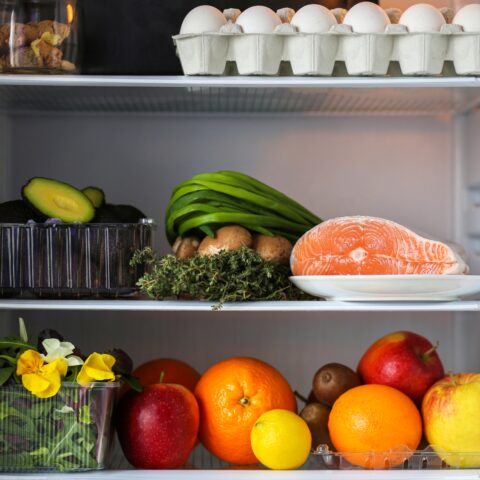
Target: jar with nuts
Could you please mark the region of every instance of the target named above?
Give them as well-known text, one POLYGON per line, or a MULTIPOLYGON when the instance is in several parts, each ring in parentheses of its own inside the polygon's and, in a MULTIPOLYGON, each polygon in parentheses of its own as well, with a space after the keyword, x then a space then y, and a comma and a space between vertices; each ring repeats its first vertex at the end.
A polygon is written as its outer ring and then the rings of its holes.
POLYGON ((77 12, 78 0, 0 0, 0 73, 45 73, 56 74, 77 72, 78 52, 78 17, 77 12))

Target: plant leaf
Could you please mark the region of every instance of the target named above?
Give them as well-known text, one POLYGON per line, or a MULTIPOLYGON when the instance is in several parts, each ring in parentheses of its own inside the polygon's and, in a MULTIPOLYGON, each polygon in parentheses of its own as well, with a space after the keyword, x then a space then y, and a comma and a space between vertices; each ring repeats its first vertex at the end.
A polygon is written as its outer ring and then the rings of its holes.
POLYGON ((93 423, 92 420, 90 412, 90 406, 88 405, 84 405, 80 408, 79 421, 85 424, 89 424, 93 423))
POLYGON ((28 336, 24 320, 22 319, 24 318, 19 317, 18 322, 19 320, 19 335, 22 340, 26 343, 28 343, 28 336))
POLYGON ((2 338, 4 339, 0 339, 0 349, 10 349, 10 348, 23 350, 32 349, 36 351, 37 349, 33 346, 19 338, 2 338))
POLYGON ((122 379, 136 392, 141 392, 143 391, 143 387, 140 382, 138 378, 130 374, 128 374, 124 373, 123 375, 122 373, 122 379))
POLYGON ((46 447, 42 447, 38 449, 29 453, 29 455, 34 456, 44 456, 48 454, 49 452, 49 451, 46 447))
POLYGON ((14 366, 17 364, 17 360, 14 358, 10 356, 6 355, 0 355, 0 359, 4 360, 8 362, 14 366))
POLYGON ((5 384, 9 379, 13 373, 14 372, 14 368, 13 366, 9 366, 9 367, 0 368, 0 386, 5 384))

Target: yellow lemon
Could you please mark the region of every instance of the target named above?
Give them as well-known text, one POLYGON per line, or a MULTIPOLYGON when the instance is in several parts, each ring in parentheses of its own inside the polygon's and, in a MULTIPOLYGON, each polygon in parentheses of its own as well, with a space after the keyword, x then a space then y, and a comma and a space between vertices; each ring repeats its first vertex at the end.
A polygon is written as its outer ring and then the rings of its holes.
POLYGON ((298 468, 304 464, 308 458, 311 448, 312 440, 310 431, 306 423, 302 418, 288 410, 276 409, 267 412, 260 416, 254 425, 251 431, 251 443, 252 449, 256 457, 262 464, 271 469, 278 470, 290 470, 298 468))

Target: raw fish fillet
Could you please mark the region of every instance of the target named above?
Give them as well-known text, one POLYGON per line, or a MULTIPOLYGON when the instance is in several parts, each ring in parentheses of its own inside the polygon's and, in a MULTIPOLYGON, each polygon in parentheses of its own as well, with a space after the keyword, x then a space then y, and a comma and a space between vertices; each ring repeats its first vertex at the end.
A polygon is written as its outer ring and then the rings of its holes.
POLYGON ((468 269, 460 254, 444 243, 425 238, 394 222, 378 218, 377 217, 342 217, 329 220, 315 227, 303 235, 295 245, 291 257, 291 268, 294 276, 311 275, 398 275, 421 274, 450 275, 467 273, 468 269))

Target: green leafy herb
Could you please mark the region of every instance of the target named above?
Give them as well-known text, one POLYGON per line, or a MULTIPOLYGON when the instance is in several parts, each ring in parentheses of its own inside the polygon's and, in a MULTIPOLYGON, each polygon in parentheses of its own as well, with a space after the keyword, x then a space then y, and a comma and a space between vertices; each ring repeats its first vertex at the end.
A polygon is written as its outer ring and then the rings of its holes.
POLYGON ((156 259, 151 249, 147 248, 142 251, 137 251, 132 259, 132 265, 143 263, 150 266, 149 271, 137 283, 141 291, 156 299, 163 299, 171 297, 183 297, 215 301, 221 305, 226 302, 270 300, 306 300, 312 298, 299 290, 289 281, 290 271, 287 266, 263 260, 257 253, 250 249, 244 248, 233 251, 225 251, 213 256, 202 256, 196 255, 187 260, 178 260, 172 255, 167 255, 156 259))

